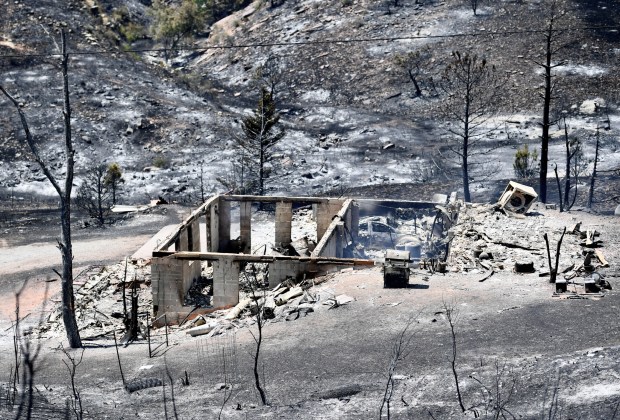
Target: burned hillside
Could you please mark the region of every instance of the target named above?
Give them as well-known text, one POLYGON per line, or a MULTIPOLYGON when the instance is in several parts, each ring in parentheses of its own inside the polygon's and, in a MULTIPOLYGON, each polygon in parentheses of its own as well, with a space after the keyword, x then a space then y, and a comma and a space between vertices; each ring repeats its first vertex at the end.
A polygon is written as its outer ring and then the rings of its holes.
MULTIPOLYGON (((497 169, 485 167, 481 172, 494 173, 489 181, 511 178, 515 149, 524 144, 538 149, 541 117, 541 58, 544 51, 545 3, 500 2, 481 6, 476 15, 463 2, 403 1, 388 10, 386 2, 357 1, 324 5, 312 1, 264 3, 255 2, 185 39, 170 62, 165 62, 160 44, 149 35, 153 20, 146 5, 139 2, 70 2, 62 6, 24 1, 8 5, 2 25, 5 78, 1 83, 20 99, 37 139, 48 138, 47 127, 57 134, 61 126, 55 87, 59 83, 54 41, 62 28, 69 34, 71 88, 79 174, 94 163, 117 161, 126 173, 127 202, 142 202, 145 195, 195 204, 202 188, 213 192, 225 190, 216 178, 229 173, 238 154, 234 140, 240 133, 239 121, 254 107, 261 82, 277 86, 277 102, 287 134, 277 148, 269 188, 271 192, 298 193, 307 189, 318 195, 331 191, 344 192, 361 186, 414 185, 438 181, 458 187, 448 131, 456 122, 441 116, 441 104, 447 99, 439 84, 455 50, 483 57, 503 79, 502 101, 491 106, 500 113, 489 125, 485 142, 492 150, 490 159, 501 163, 497 169), (129 28, 140 28, 140 37, 130 40, 122 38, 129 28), (417 57, 408 69, 401 64, 409 52, 417 57), (420 85, 417 94, 412 78, 420 85)), ((617 149, 616 43, 617 5, 564 1, 557 42, 558 48, 554 78, 558 83, 553 108, 570 116, 570 135, 583 142, 584 177, 592 170, 593 134, 599 124, 610 128, 601 139, 605 158, 599 169, 609 171, 618 168, 612 153, 617 149), (607 104, 597 114, 595 104, 607 104)), ((3 113, 3 188, 16 194, 50 193, 41 173, 30 163, 14 112, 3 113)), ((562 129, 552 128, 551 160, 563 171, 562 129)), ((57 168, 55 145, 45 142, 44 153, 57 168)), ((474 195, 484 196, 488 187, 484 176, 475 185, 474 195)))

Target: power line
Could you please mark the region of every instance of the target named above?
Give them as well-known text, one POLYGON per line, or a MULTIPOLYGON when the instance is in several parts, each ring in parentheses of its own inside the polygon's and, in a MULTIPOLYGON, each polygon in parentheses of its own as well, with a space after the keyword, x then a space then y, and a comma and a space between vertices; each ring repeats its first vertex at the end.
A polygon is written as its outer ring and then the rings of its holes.
MULTIPOLYGON (((504 36, 547 33, 547 29, 532 30, 486 31, 462 33, 439 35, 416 35, 385 37, 355 38, 297 41, 248 43, 244 44, 218 45, 195 47, 161 48, 139 49, 105 50, 69 51, 69 55, 105 55, 123 53, 168 52, 173 51, 181 52, 236 49, 247 48, 263 48, 276 47, 318 45, 351 44, 416 40, 431 39, 440 39, 474 37, 504 36)), ((566 32, 578 32, 602 30, 619 30, 620 26, 587 26, 575 28, 554 29, 553 32, 561 33, 566 32)), ((32 54, 20 54, 0 55, 0 59, 55 57, 62 55, 58 53, 34 53, 32 54)))

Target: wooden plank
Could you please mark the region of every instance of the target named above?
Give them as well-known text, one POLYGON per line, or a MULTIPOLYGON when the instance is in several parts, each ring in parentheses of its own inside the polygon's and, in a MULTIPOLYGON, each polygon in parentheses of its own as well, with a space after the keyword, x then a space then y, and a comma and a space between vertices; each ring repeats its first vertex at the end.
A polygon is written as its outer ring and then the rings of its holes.
POLYGON ((608 261, 607 261, 602 253, 599 249, 595 249, 594 251, 598 259, 602 265, 604 267, 608 267, 609 265, 608 261))
POLYGON ((242 254, 222 253, 206 252, 208 253, 183 251, 184 252, 168 253, 160 252, 161 257, 169 257, 182 260, 204 261, 215 260, 222 258, 229 258, 233 261, 258 262, 291 261, 296 261, 310 263, 315 263, 351 265, 374 266, 375 262, 372 260, 349 258, 321 257, 306 257, 275 255, 260 255, 242 254))

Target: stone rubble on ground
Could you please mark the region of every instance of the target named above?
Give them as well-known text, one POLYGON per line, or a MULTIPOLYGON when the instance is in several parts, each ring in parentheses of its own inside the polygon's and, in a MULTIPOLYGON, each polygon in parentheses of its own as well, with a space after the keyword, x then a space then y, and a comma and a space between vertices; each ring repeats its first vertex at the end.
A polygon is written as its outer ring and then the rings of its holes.
MULTIPOLYGON (((549 258, 555 266, 556 247, 564 229, 553 229, 546 226, 549 217, 535 211, 541 204, 534 205, 533 211, 524 216, 514 217, 508 212, 503 212, 494 204, 467 204, 461 208, 457 223, 450 230, 449 235, 453 236, 448 263, 448 271, 481 275, 490 272, 538 273, 541 278, 550 276, 549 258), (544 237, 545 233, 549 238, 549 256, 544 237)), ((602 251, 598 247, 604 245, 599 232, 577 223, 566 227, 566 233, 562 239, 558 269, 558 278, 568 282, 574 286, 570 290, 581 295, 592 278, 596 284, 588 292, 598 292, 611 287, 605 279, 606 269, 609 265, 602 251)))
POLYGON ((256 314, 260 310, 263 317, 271 322, 294 321, 311 313, 317 311, 336 308, 354 301, 352 297, 345 295, 336 296, 332 289, 317 286, 334 276, 329 275, 309 280, 305 280, 298 284, 292 279, 288 279, 270 290, 252 290, 240 293, 239 304, 228 310, 220 310, 198 316, 192 321, 180 327, 180 329, 185 329, 187 334, 194 336, 206 335, 206 337, 212 337, 223 333, 228 330, 249 327, 256 323, 256 314))
MULTIPOLYGON (((135 282, 138 299, 138 313, 141 314, 152 311, 152 296, 150 287, 150 269, 144 261, 133 262, 129 261, 122 261, 114 265, 102 267, 98 266, 90 267, 77 275, 74 281, 74 287, 76 318, 83 340, 90 340, 110 336, 116 332, 119 337, 125 332, 124 317, 124 309, 122 299, 122 290, 125 286, 127 315, 131 312, 131 298, 132 288, 135 282)), ((64 334, 61 306, 57 305, 48 316, 47 321, 38 328, 43 337, 52 337, 64 334)), ((146 317, 141 317, 139 321, 141 331, 146 328, 146 317)))

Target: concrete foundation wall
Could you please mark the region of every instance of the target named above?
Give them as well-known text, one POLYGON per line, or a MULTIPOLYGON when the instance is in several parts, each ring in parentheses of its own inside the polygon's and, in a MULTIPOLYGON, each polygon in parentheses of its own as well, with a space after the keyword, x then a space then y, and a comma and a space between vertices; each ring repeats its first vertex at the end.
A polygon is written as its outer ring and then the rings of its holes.
POLYGON ((323 203, 318 203, 317 208, 316 216, 317 230, 317 240, 320 240, 324 235, 331 223, 334 217, 338 212, 341 208, 345 201, 340 199, 330 199, 323 203))
POLYGON ((218 217, 218 234, 219 238, 218 243, 218 252, 227 252, 230 244, 231 205, 229 201, 225 201, 220 198, 219 205, 217 213, 218 217))
POLYGON ((199 219, 195 219, 188 227, 188 245, 189 251, 200 252, 201 248, 200 235, 200 230, 199 219))
POLYGON ((217 307, 234 306, 239 302, 239 283, 240 263, 230 258, 223 257, 213 262, 213 306, 217 307))
POLYGON ((162 313, 170 311, 181 311, 184 306, 184 298, 187 292, 195 280, 199 278, 201 274, 201 261, 194 261, 178 260, 171 257, 164 258, 153 258, 151 263, 153 304, 154 308, 154 314, 162 313))
POLYGON ((151 263, 152 277, 152 291, 154 315, 170 311, 178 311, 182 309, 183 303, 183 266, 184 262, 170 258, 153 258, 151 263))
MULTIPOLYGON (((357 236, 357 225, 352 226, 352 221, 359 218, 358 208, 354 204, 352 200, 346 200, 343 204, 333 216, 330 224, 321 238, 315 249, 312 253, 312 257, 326 257, 343 258, 344 254, 344 250, 348 245, 350 241, 354 241, 357 236), (358 216, 353 216, 354 211, 358 216), (355 231, 355 236, 352 235, 355 231)), ((321 217, 320 212, 317 217, 321 217)))
POLYGON ((269 287, 273 288, 288 278, 301 279, 301 278, 305 272, 307 264, 299 261, 290 260, 288 261, 275 261, 269 264, 269 287))

